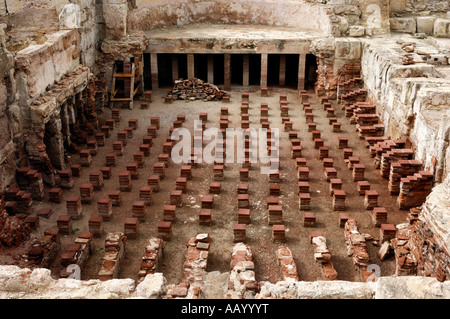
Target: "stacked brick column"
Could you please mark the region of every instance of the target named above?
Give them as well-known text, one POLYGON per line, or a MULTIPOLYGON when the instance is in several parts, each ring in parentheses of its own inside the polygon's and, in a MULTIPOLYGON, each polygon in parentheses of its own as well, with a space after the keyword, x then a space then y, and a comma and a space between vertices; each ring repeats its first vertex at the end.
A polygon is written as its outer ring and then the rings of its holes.
POLYGON ((418 206, 422 205, 426 198, 430 194, 433 184, 433 176, 431 172, 425 171, 419 171, 419 172, 401 179, 400 188, 400 193, 397 200, 398 205, 400 209, 407 209, 418 206))

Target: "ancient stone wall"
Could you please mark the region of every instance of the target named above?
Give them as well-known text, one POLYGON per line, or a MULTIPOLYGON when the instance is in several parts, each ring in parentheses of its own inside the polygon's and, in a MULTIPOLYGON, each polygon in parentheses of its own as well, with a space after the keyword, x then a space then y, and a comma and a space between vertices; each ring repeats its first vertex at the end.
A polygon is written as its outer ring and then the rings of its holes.
MULTIPOLYGON (((48 122, 51 116, 59 116, 59 109, 56 115, 50 114, 63 102, 50 98, 53 93, 48 91, 56 82, 61 81, 66 74, 73 71, 80 66, 80 37, 76 29, 57 31, 48 36, 48 40, 42 44, 31 45, 15 54, 14 61, 14 77, 15 91, 10 93, 16 97, 10 107, 11 121, 16 149, 22 152, 16 155, 19 160, 24 159, 24 151, 35 159, 39 157, 39 162, 50 162, 45 153, 45 146, 43 142, 46 122, 48 122), (43 95, 50 95, 45 98, 51 101, 54 107, 45 109, 46 114, 43 119, 40 113, 33 113, 31 105, 43 95)), ((50 174, 46 168, 45 173, 50 174)))
MULTIPOLYGON (((442 76, 434 65, 429 62, 408 64, 402 63, 401 54, 401 42, 385 41, 383 46, 378 45, 377 40, 363 41, 362 67, 364 83, 368 90, 370 99, 374 102, 386 128, 386 134, 394 138, 402 138, 410 140, 415 150, 415 158, 423 162, 423 168, 434 173, 434 180, 440 184, 435 187, 422 206, 418 221, 408 227, 401 227, 395 240, 397 271, 399 275, 407 275, 432 276, 442 281, 448 278, 449 271, 448 248, 448 227, 445 223, 448 213, 449 169, 449 152, 448 135, 450 131, 450 125, 448 109, 450 94, 450 81, 442 76)), ((439 52, 417 41, 415 53, 421 52, 413 58, 418 62, 421 55, 432 54, 445 56, 445 51, 439 52)))
POLYGON ((12 52, 17 52, 27 47, 32 44, 42 44, 50 38, 47 35, 59 30, 63 30, 76 29, 80 36, 81 63, 89 67, 94 67, 97 54, 97 47, 102 35, 102 23, 103 19, 102 8, 102 1, 98 2, 94 0, 54 0, 50 1, 42 0, 35 1, 27 0, 23 1, 9 0, 4 0, 0 6, 0 20, 7 25, 8 47, 12 52))
MULTIPOLYGON (((10 61, 7 67, 1 65, 2 73, 6 80, 1 82, 1 89, 6 91, 2 97, 9 97, 6 106, 2 100, 2 109, 8 105, 8 112, 2 112, 1 122, 9 122, 9 125, 1 125, 3 131, 1 135, 4 141, 0 155, 2 173, 3 187, 13 181, 15 168, 22 165, 27 165, 26 161, 25 142, 32 130, 33 122, 29 106, 37 98, 66 74, 74 70, 81 64, 88 66, 95 70, 98 43, 102 33, 101 22, 103 17, 101 3, 93 0, 56 0, 48 1, 44 0, 30 1, 3 0, 0 4, 0 23, 2 23, 2 36, 3 46, 9 56, 5 61, 10 61)), ((51 121, 57 124, 59 119, 51 121)), ((42 121, 41 126, 46 125, 42 121)), ((62 162, 59 158, 56 162, 62 162)))
MULTIPOLYGON (((11 266, 0 266, 0 299, 7 299, 29 298, 38 299, 118 299, 141 298, 156 299, 165 298, 167 291, 167 282, 162 273, 148 274, 143 281, 137 285, 133 279, 114 279, 106 281, 95 280, 83 281, 75 279, 53 279, 50 274, 50 270, 42 268, 32 270, 11 266)), ((294 282, 279 282, 275 284, 263 282, 260 292, 254 297, 260 299, 279 299, 283 298, 296 299, 341 299, 345 298, 356 299, 412 299, 416 298, 423 299, 450 299, 450 281, 440 283, 434 278, 403 276, 401 277, 380 277, 376 283, 368 282, 325 281, 307 282, 298 281, 294 282)), ((220 294, 224 289, 225 282, 219 276, 215 275, 210 278, 217 281, 213 288, 211 281, 209 289, 217 291, 215 294, 220 294)), ((214 292, 212 290, 209 295, 214 296, 214 292)))
POLYGON ((416 233, 417 238, 412 238, 421 244, 421 256, 418 262, 418 275, 434 277, 441 281, 450 279, 450 231, 446 221, 448 221, 450 212, 448 208, 450 203, 448 194, 450 193, 450 178, 448 175, 444 182, 436 187, 432 193, 428 197, 426 201, 422 206, 416 233))
POLYGON ((419 15, 427 15, 431 13, 445 13, 450 10, 450 5, 448 1, 444 0, 390 0, 390 8, 392 13, 405 13, 419 15))
POLYGON ((99 45, 104 34, 103 27, 103 18, 102 1, 88 0, 72 0, 70 1, 66 0, 67 4, 63 7, 59 13, 59 23, 60 29, 77 29, 80 35, 80 63, 92 69, 95 75, 97 73, 95 67, 98 54, 99 45))
POLYGON ((350 79, 355 78, 360 76, 360 65, 362 49, 362 44, 360 40, 352 37, 341 37, 339 38, 327 38, 312 40, 310 48, 312 53, 316 56, 318 65, 317 74, 317 79, 315 87, 316 93, 320 96, 326 96, 331 99, 336 99, 338 92, 338 84, 350 79))
POLYGON ((390 26, 392 31, 409 33, 413 34, 417 32, 422 34, 431 35, 438 37, 450 37, 450 32, 448 26, 450 23, 450 16, 448 12, 450 11, 450 5, 448 1, 436 0, 429 1, 423 0, 396 0, 390 2, 390 26))
POLYGON ((18 52, 15 57, 16 77, 16 82, 19 87, 20 103, 26 103, 30 100, 34 99, 40 94, 46 91, 47 86, 51 85, 56 81, 60 80, 62 76, 68 72, 73 70, 79 65, 80 47, 80 39, 77 30, 62 30, 54 33, 48 36, 48 40, 43 45, 32 45, 18 52))
POLYGON ((387 34, 390 28, 389 17, 391 9, 389 5, 389 1, 383 0, 307 0, 307 2, 312 2, 326 5, 332 11, 337 28, 333 34, 335 36, 347 36, 358 37, 366 35, 376 35, 387 34))

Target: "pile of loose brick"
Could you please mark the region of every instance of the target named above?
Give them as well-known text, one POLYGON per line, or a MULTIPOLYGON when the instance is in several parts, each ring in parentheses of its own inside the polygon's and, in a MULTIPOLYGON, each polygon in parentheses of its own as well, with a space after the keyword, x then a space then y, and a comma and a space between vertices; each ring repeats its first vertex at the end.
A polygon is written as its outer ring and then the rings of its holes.
POLYGON ((366 240, 364 235, 360 233, 357 223, 355 219, 348 219, 345 225, 344 231, 344 235, 346 240, 348 255, 352 257, 353 262, 356 268, 359 270, 363 280, 367 280, 367 268, 371 261, 369 254, 366 247, 366 240))
MULTIPOLYGON (((403 244, 403 247, 407 247, 413 257, 403 263, 403 259, 399 255, 397 266, 400 273, 405 268, 411 264, 410 260, 417 263, 417 275, 422 276, 428 276, 433 277, 442 282, 448 280, 450 271, 450 258, 448 252, 445 247, 437 244, 436 233, 431 230, 429 224, 423 220, 417 220, 410 226, 413 231, 409 233, 410 237, 407 246, 403 244), (418 253, 421 253, 420 258, 418 258, 418 253)), ((423 214, 423 207, 420 213, 423 214)))
POLYGON ((27 254, 27 262, 29 267, 42 268, 46 268, 50 266, 50 264, 59 251, 61 246, 60 241, 60 235, 57 228, 49 228, 44 231, 44 235, 40 239, 33 242, 30 247, 27 254))
POLYGON ((332 259, 331 253, 327 245, 327 241, 325 237, 319 232, 311 232, 310 239, 311 243, 314 248, 314 257, 315 261, 321 264, 323 276, 325 280, 336 280, 338 277, 337 271, 335 269, 333 264, 332 259))
POLYGON ((397 231, 394 238, 390 242, 390 248, 394 251, 396 263, 396 275, 401 276, 410 276, 414 275, 425 276, 431 276, 442 282, 447 280, 449 271, 449 259, 448 254, 444 248, 437 244, 437 239, 427 223, 423 217, 423 207, 418 208, 411 208, 406 223, 397 225, 397 231), (422 218, 418 217, 422 214, 422 218))
POLYGON ((79 266, 80 271, 92 252, 92 241, 93 235, 89 232, 85 232, 78 235, 73 244, 68 245, 65 249, 61 256, 61 265, 65 268, 61 271, 60 276, 62 278, 66 278, 71 276, 75 272, 74 265, 79 266))
POLYGON ((398 230, 395 236, 391 241, 391 245, 395 252, 396 266, 396 276, 404 276, 413 275, 417 274, 417 268, 418 262, 420 258, 421 253, 419 249, 420 245, 414 245, 414 241, 410 240, 412 236, 412 232, 414 231, 414 227, 412 227, 408 224, 403 224, 398 230))
POLYGON ((167 290, 166 298, 170 299, 173 298, 182 298, 187 297, 197 299, 201 293, 201 289, 204 283, 204 277, 206 274, 206 270, 211 240, 208 233, 201 233, 196 236, 189 239, 186 244, 187 247, 185 255, 185 260, 183 266, 183 277, 180 284, 174 284, 168 285, 167 290))
POLYGON ((187 79, 186 80, 180 79, 175 81, 174 87, 168 92, 167 97, 172 99, 173 101, 178 100, 192 101, 196 100, 211 101, 218 100, 222 100, 225 95, 227 95, 227 92, 220 89, 215 85, 211 83, 207 83, 200 79, 195 78, 191 80, 187 79))

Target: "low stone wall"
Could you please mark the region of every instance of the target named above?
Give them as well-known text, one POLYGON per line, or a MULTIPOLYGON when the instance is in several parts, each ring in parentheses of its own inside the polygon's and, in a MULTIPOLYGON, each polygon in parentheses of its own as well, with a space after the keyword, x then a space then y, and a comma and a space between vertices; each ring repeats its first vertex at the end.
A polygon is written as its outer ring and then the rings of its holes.
MULTIPOLYGON (((448 197, 450 178, 450 149, 448 139, 450 131, 450 125, 448 109, 450 102, 450 80, 441 77, 434 65, 423 63, 417 63, 410 65, 403 65, 398 58, 398 53, 402 52, 398 43, 394 40, 383 47, 379 46, 377 40, 364 41, 362 60, 364 82, 370 97, 376 106, 386 128, 385 134, 394 138, 409 139, 414 149, 415 159, 422 161, 423 165, 422 169, 433 173, 436 186, 428 196, 425 203, 421 207, 421 214, 410 239, 411 243, 421 253, 417 258, 417 275, 432 276, 442 281, 448 278, 449 271, 448 247, 450 247, 449 237, 448 216, 449 212, 448 197)), ((419 41, 415 41, 418 47, 415 51, 423 50, 437 54, 436 50, 419 41)), ((410 198, 415 200, 415 195, 410 198)))
MULTIPOLYGON (((82 281, 74 279, 53 279, 50 274, 50 270, 41 268, 32 271, 15 266, 0 266, 0 299, 123 299, 140 298, 157 299, 164 298, 167 291, 167 283, 162 273, 148 274, 143 281, 137 285, 133 279, 114 279, 106 281, 94 280, 82 281)), ((405 276, 407 277, 382 277, 375 283, 335 281, 298 282, 279 282, 275 284, 263 282, 260 291, 255 298, 262 299, 284 298, 295 299, 396 299, 405 298, 446 299, 450 298, 450 280, 442 283, 433 278, 405 276)), ((218 293, 209 292, 209 296, 217 296, 223 293, 226 282, 216 274, 210 278, 215 278, 219 281, 214 288, 218 293)))
POLYGON ((80 38, 77 30, 62 30, 54 33, 48 37, 48 41, 41 45, 32 45, 18 52, 15 57, 16 69, 16 80, 20 97, 24 102, 34 98, 45 91, 47 86, 52 84, 61 79, 64 74, 73 70, 79 65, 80 45, 80 38))

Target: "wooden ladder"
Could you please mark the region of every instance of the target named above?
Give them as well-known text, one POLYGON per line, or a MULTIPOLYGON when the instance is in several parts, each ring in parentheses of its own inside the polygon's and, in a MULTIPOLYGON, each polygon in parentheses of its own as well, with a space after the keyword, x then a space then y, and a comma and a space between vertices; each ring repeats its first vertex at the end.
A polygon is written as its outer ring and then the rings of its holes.
MULTIPOLYGON (((113 72, 112 85, 110 101, 110 107, 113 108, 114 102, 128 102, 128 108, 133 110, 133 104, 134 96, 138 93, 142 95, 143 93, 143 64, 141 58, 134 58, 134 61, 129 63, 131 64, 130 72, 117 73, 117 63, 115 64, 113 72), (123 97, 116 97, 121 90, 121 81, 124 88, 123 93, 123 97)), ((125 62, 124 67, 125 69, 125 62)))

